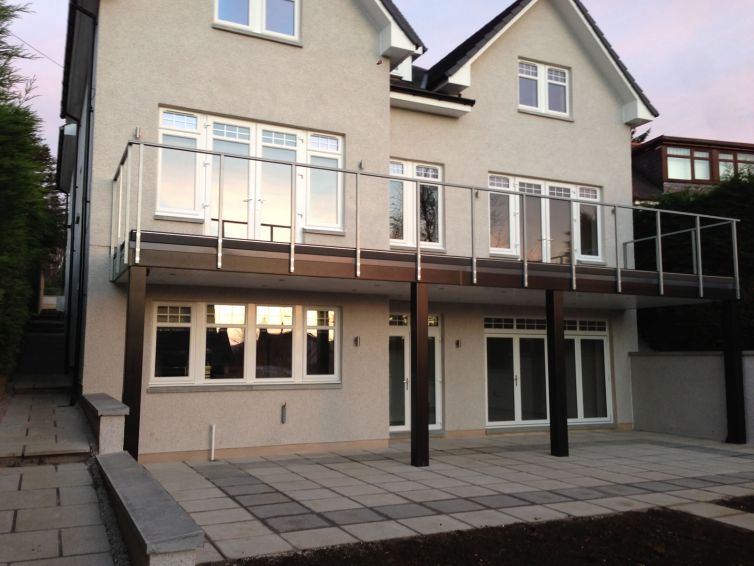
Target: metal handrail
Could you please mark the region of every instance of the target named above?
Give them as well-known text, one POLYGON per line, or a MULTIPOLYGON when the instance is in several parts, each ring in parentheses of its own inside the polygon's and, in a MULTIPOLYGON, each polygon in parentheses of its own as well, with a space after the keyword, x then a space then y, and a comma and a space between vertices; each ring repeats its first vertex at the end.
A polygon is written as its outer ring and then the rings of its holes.
MULTIPOLYGON (((575 206, 585 204, 611 210, 614 217, 614 227, 617 292, 622 293, 622 277, 621 258, 626 264, 624 268, 628 270, 628 245, 655 240, 659 293, 664 295, 664 273, 662 253, 662 238, 685 233, 694 233, 695 242, 694 259, 697 266, 699 296, 704 298, 704 279, 702 267, 701 238, 703 229, 729 225, 731 229, 734 274, 737 296, 740 297, 740 277, 736 225, 741 219, 578 198, 578 192, 573 198, 544 194, 522 192, 515 188, 496 188, 454 183, 434 179, 410 177, 251 156, 137 140, 128 141, 112 178, 113 210, 111 232, 111 251, 116 260, 120 246, 121 230, 125 242, 131 229, 131 205, 133 148, 138 146, 138 163, 136 195, 136 230, 134 263, 140 262, 144 181, 144 148, 192 153, 196 155, 218 157, 220 162, 217 250, 217 268, 222 269, 224 229, 223 220, 224 166, 228 159, 282 165, 290 168, 291 200, 290 228, 290 254, 289 273, 295 273, 297 214, 297 169, 325 171, 355 177, 355 200, 356 278, 361 277, 361 223, 359 206, 361 180, 368 178, 414 184, 415 212, 414 219, 416 266, 416 280, 422 279, 422 255, 425 242, 421 242, 421 184, 428 184, 443 188, 466 190, 470 192, 472 284, 477 284, 476 206, 475 199, 482 193, 508 195, 517 204, 513 213, 517 219, 511 226, 512 231, 518 222, 518 257, 523 265, 523 286, 528 287, 529 263, 527 244, 526 210, 528 198, 544 199, 569 203, 571 226, 575 225, 575 206), (618 214, 620 210, 653 212, 656 216, 657 235, 619 242, 618 214), (662 234, 662 214, 695 218, 695 227, 662 234), (717 221, 703 226, 701 219, 717 221), (114 215, 117 201, 117 221, 114 215), (125 222, 123 207, 125 199, 125 222)), ((577 290, 577 265, 579 261, 576 234, 572 232, 570 242, 571 289, 577 290)), ((122 255, 123 265, 127 265, 129 260, 126 248, 122 255)))

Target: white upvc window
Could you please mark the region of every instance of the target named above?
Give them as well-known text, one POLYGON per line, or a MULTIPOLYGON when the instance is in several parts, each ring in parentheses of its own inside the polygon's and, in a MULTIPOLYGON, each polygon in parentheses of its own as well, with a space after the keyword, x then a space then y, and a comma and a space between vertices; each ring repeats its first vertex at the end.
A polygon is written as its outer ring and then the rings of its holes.
MULTIPOLYGON (((334 170, 343 169, 345 145, 343 136, 302 130, 164 108, 160 115, 160 142, 197 151, 207 150, 224 154, 222 214, 224 238, 289 242, 291 237, 291 206, 295 206, 296 222, 295 241, 302 242, 305 230, 340 235, 344 234, 344 175, 334 170), (324 169, 297 166, 294 177, 288 164, 254 161, 245 158, 256 156, 276 161, 314 165, 324 169), (291 203, 291 182, 296 188, 296 203, 291 203)), ((156 215, 164 220, 186 220, 205 224, 205 234, 214 236, 218 234, 219 211, 220 157, 175 149, 159 149, 156 215)))
POLYGON ((526 60, 518 60, 519 109, 530 110, 561 116, 570 116, 570 70, 563 68, 526 60))
POLYGON ((442 186, 443 174, 442 166, 395 159, 390 161, 390 174, 392 178, 389 183, 389 227, 391 246, 416 246, 417 231, 422 247, 442 249, 444 240, 443 225, 444 203, 442 186))
POLYGON ((296 40, 300 39, 301 0, 215 0, 215 21, 220 24, 259 34, 285 39, 296 40))
POLYGON ((491 256, 511 256, 520 258, 524 252, 529 261, 567 264, 571 262, 572 245, 578 262, 602 262, 602 208, 599 204, 601 193, 600 188, 580 186, 574 184, 493 173, 488 176, 489 246, 491 256), (525 251, 521 250, 522 238, 525 238, 525 251))
MULTIPOLYGON (((171 217, 200 220, 203 216, 202 188, 204 183, 203 156, 191 151, 185 151, 178 149, 160 149, 158 160, 158 184, 156 210, 157 214, 171 217)), ((200 115, 164 110, 161 114, 160 143, 190 150, 202 148, 204 144, 202 121, 200 115)))
POLYGON ((216 385, 231 384, 268 385, 341 383, 341 308, 334 306, 272 305, 264 304, 159 302, 153 305, 151 320, 153 328, 150 384, 154 386, 169 385, 216 385))

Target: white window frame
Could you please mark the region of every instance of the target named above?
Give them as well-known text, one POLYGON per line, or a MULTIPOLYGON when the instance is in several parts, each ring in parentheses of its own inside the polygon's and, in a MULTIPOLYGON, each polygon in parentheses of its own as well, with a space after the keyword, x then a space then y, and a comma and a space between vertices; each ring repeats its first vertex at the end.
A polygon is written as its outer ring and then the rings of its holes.
POLYGON ((229 27, 256 34, 291 41, 300 41, 301 29, 301 0, 291 0, 294 4, 294 35, 289 35, 266 29, 266 22, 267 0, 247 0, 249 5, 249 24, 246 25, 235 22, 220 19, 220 0, 214 0, 214 24, 221 26, 229 27))
POLYGON ((572 104, 571 101, 571 70, 565 67, 547 64, 523 58, 517 60, 517 79, 524 78, 536 81, 537 87, 537 106, 531 106, 521 103, 520 92, 520 81, 518 81, 518 109, 525 111, 534 112, 562 117, 570 117, 572 104), (566 105, 566 111, 562 112, 549 109, 549 89, 548 87, 550 82, 549 75, 549 70, 553 70, 565 73, 566 79, 565 83, 556 82, 553 84, 564 85, 565 89, 566 105), (520 71, 519 63, 535 66, 537 69, 537 78, 526 75, 522 75, 520 71))
POLYGON ((422 185, 436 187, 438 192, 438 242, 428 242, 422 241, 420 245, 422 249, 435 250, 444 250, 444 188, 441 184, 444 178, 444 165, 418 161, 413 161, 391 158, 391 164, 402 164, 404 175, 390 175, 403 183, 403 239, 390 239, 390 246, 396 248, 416 248, 417 224, 417 193, 422 185), (416 172, 418 167, 426 167, 438 170, 438 179, 433 179, 417 176, 416 172))
POLYGON ((316 306, 304 305, 302 308, 302 316, 300 317, 303 328, 303 339, 301 340, 302 372, 302 381, 306 383, 331 383, 340 381, 339 377, 341 374, 341 361, 340 308, 332 306, 316 306), (334 350, 334 373, 328 375, 308 374, 307 363, 307 334, 310 329, 320 330, 321 329, 332 330, 334 334, 335 345, 334 350), (308 325, 307 318, 308 311, 334 311, 334 326, 321 326, 317 325, 313 326, 308 325))
MULTIPOLYGON (((201 154, 195 152, 195 172, 194 209, 184 209, 161 207, 161 192, 163 160, 164 149, 159 148, 157 158, 157 182, 155 208, 155 217, 173 220, 186 220, 200 222, 204 219, 205 197, 205 187, 207 182, 204 164, 206 160, 201 154)), ((159 143, 164 143, 165 136, 181 137, 196 140, 196 150, 203 150, 206 144, 203 116, 195 113, 177 111, 172 109, 161 108, 159 115, 159 143), (167 114, 176 114, 195 117, 197 121, 197 129, 193 130, 167 126, 163 126, 163 117, 167 114)))
MULTIPOLYGON (((562 188, 570 190, 571 218, 572 244, 574 248, 576 261, 580 263, 604 263, 603 207, 601 203, 602 189, 599 187, 510 175, 505 173, 489 172, 488 177, 489 194, 487 200, 487 231, 489 253, 491 257, 512 257, 520 259, 525 251, 521 249, 521 223, 523 223, 521 205, 521 183, 537 184, 543 188, 541 194, 545 197, 549 197, 551 188, 562 188), (493 248, 490 241, 491 219, 490 195, 497 191, 511 196, 510 216, 511 236, 510 249, 493 248), (581 254, 580 206, 583 205, 597 205, 597 223, 599 256, 581 254), (492 186, 491 177, 505 177, 509 179, 509 189, 500 189, 492 186), (597 192, 597 199, 579 196, 580 189, 586 189, 597 192)), ((550 198, 543 198, 541 210, 541 250, 543 262, 548 263, 552 261, 550 198)))
POLYGON ((198 314, 196 304, 190 301, 157 301, 150 308, 150 319, 152 326, 150 334, 151 340, 151 353, 149 363, 149 369, 150 383, 156 385, 182 385, 194 383, 196 370, 197 334, 196 330, 198 314), (156 343, 157 333, 159 327, 182 328, 189 328, 190 333, 188 363, 189 362, 188 376, 162 377, 155 376, 157 341, 156 343), (191 307, 191 323, 184 323, 158 322, 158 307, 191 307))
POLYGON ((147 375, 150 387, 178 386, 199 386, 203 387, 235 385, 263 386, 310 385, 340 385, 342 381, 342 351, 343 347, 342 318, 342 307, 328 305, 298 305, 268 302, 262 303, 246 303, 235 301, 225 301, 221 298, 215 301, 153 301, 147 307, 150 330, 150 363, 147 375), (256 332, 258 327, 277 327, 281 325, 257 325, 257 306, 291 308, 293 313, 292 330, 292 374, 290 378, 256 378, 256 332), (242 379, 205 379, 206 328, 219 327, 243 328, 245 333, 244 374, 242 379), (307 310, 326 310, 335 312, 334 334, 335 338, 335 373, 331 375, 306 375, 306 333, 308 328, 305 316, 307 310), (157 327, 176 327, 190 328, 189 375, 180 377, 155 377, 157 327), (245 306, 245 324, 222 325, 206 323, 209 304, 245 306), (182 306, 191 308, 191 323, 157 323, 157 313, 160 306, 182 306))
MULTIPOLYGON (((304 210, 305 230, 312 232, 335 233, 340 235, 344 234, 344 182, 342 173, 336 173, 336 220, 335 224, 315 223, 310 217, 311 189, 311 174, 314 169, 306 168, 306 189, 304 210)), ((317 157, 336 160, 336 169, 343 169, 343 138, 335 135, 317 132, 309 132, 306 137, 307 157, 306 162, 312 166, 312 158, 317 157), (336 139, 338 146, 338 151, 311 148, 311 139, 318 136, 336 139)))
MULTIPOLYGON (((575 340, 575 353, 577 400, 577 418, 568 418, 569 424, 582 424, 613 423, 613 393, 610 352, 609 322, 605 321, 606 326, 605 330, 566 330, 564 336, 565 340, 575 340), (604 344, 605 384, 607 417, 583 418, 583 376, 581 364, 581 354, 580 343, 581 339, 602 340, 604 344)), ((545 363, 546 380, 546 394, 548 410, 548 419, 541 421, 525 421, 520 419, 519 400, 515 401, 517 405, 516 413, 517 421, 490 421, 488 410, 488 382, 486 366, 487 352, 486 337, 508 337, 514 339, 514 349, 521 338, 542 338, 545 343, 545 353, 547 346, 547 330, 526 329, 520 328, 518 321, 521 317, 486 315, 485 318, 507 318, 513 321, 513 328, 485 328, 483 319, 482 326, 484 335, 485 363, 485 399, 484 403, 485 423, 486 428, 513 428, 549 426, 550 405, 548 369, 545 363)), ((514 372, 520 369, 514 363, 514 372)), ((569 321, 574 320, 581 320, 566 317, 569 321)), ((514 361, 517 355, 514 351, 514 361)))
MULTIPOLYGON (((160 109, 159 129, 160 143, 166 134, 196 139, 197 152, 214 150, 214 123, 221 123, 248 128, 250 132, 250 157, 262 157, 264 147, 277 147, 292 150, 296 155, 295 162, 301 165, 311 164, 312 157, 322 157, 336 159, 340 170, 344 167, 345 137, 337 134, 272 125, 251 121, 233 119, 215 115, 188 112, 164 107, 160 109), (162 126, 165 113, 191 116, 197 119, 197 130, 190 130, 162 126), (296 147, 262 141, 263 134, 266 130, 296 136, 296 147), (337 139, 338 151, 309 149, 309 143, 314 135, 337 139)), ((160 198, 160 182, 162 171, 162 148, 158 152, 155 218, 165 220, 182 220, 204 224, 204 235, 217 235, 212 226, 211 202, 214 197, 214 160, 212 155, 197 153, 195 200, 196 205, 194 211, 159 208, 160 198)), ((307 218, 309 209, 310 169, 299 165, 296 174, 296 232, 294 236, 297 242, 302 242, 305 232, 345 235, 345 203, 343 174, 338 174, 337 199, 337 223, 329 225, 309 223, 307 218)), ((248 239, 264 239, 260 224, 262 211, 258 206, 263 198, 261 191, 262 162, 249 160, 250 182, 248 201, 248 239)), ((227 139, 218 135, 216 139, 227 139)))

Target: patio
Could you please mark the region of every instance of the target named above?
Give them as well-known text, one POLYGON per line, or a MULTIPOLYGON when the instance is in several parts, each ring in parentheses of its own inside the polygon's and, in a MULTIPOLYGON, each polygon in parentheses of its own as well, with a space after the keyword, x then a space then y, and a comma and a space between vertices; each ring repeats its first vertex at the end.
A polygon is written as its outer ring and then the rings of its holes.
POLYGON ((605 514, 664 506, 754 529, 754 516, 708 503, 725 497, 754 495, 754 446, 736 446, 695 439, 635 432, 571 431, 571 458, 550 457, 547 433, 523 433, 456 439, 432 439, 430 467, 419 469, 410 466, 409 440, 394 440, 386 450, 280 455, 211 462, 153 464, 146 466, 203 528, 208 541, 197 562, 246 557, 362 541, 372 541, 488 526, 605 514))

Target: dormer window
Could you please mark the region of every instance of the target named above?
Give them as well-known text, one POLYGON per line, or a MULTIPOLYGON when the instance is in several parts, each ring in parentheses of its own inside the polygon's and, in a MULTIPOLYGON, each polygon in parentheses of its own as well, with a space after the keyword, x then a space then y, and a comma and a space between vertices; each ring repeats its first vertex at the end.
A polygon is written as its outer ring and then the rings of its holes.
POLYGON ((282 39, 299 40, 300 4, 301 0, 216 0, 215 20, 217 24, 256 34, 282 39))
POLYGON ((569 87, 569 71, 563 68, 527 61, 519 61, 518 66, 519 98, 519 109, 561 116, 568 116, 570 112, 569 87))

